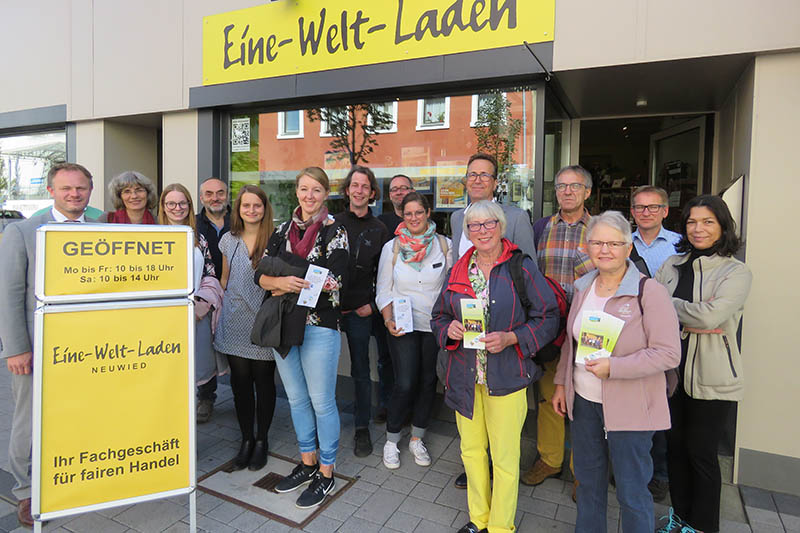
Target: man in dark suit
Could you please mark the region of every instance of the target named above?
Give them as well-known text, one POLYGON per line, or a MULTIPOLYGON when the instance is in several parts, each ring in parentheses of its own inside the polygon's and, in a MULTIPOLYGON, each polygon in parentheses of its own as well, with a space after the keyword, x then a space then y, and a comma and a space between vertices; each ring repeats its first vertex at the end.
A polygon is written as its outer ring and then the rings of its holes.
POLYGON ((51 168, 47 176, 47 189, 54 201, 54 206, 49 212, 12 225, 5 230, 0 246, 0 303, 0 358, 6 359, 6 364, 12 375, 12 393, 14 408, 9 446, 9 462, 11 472, 15 479, 14 494, 18 499, 17 516, 20 523, 29 527, 33 525, 31 513, 32 379, 35 298, 34 289, 36 266, 36 230, 40 225, 50 222, 86 222, 84 212, 93 189, 92 176, 85 167, 72 163, 58 163, 51 168))

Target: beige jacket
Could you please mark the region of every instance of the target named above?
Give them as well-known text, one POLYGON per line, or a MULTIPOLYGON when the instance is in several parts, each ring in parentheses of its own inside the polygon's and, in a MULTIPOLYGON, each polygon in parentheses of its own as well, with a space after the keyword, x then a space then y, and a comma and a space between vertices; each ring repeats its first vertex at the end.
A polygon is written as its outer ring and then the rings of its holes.
MULTIPOLYGON (((708 257, 699 257, 693 264, 694 276, 693 303, 672 297, 681 326, 710 330, 721 329, 722 334, 705 334, 681 333, 689 338, 685 372, 682 380, 685 392, 692 398, 709 400, 714 399, 740 401, 743 397, 743 367, 736 337, 737 328, 742 315, 744 303, 749 293, 753 275, 745 264, 734 258, 715 255, 708 257)), ((655 279, 667 287, 668 293, 673 294, 678 283, 678 267, 687 261, 689 256, 685 254, 672 256, 666 260, 656 274, 655 279)))

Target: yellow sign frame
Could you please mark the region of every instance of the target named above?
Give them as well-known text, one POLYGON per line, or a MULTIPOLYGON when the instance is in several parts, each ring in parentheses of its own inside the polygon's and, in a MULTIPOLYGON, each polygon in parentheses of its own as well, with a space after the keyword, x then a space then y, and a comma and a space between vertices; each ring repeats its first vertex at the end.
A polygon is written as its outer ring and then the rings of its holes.
POLYGON ((185 297, 194 291, 194 234, 189 226, 134 225, 126 224, 74 224, 52 223, 37 228, 36 244, 37 256, 35 294, 38 300, 47 303, 68 303, 98 301, 185 297))
POLYGON ((37 520, 45 520, 184 494, 192 494, 196 485, 194 339, 194 313, 192 301, 187 298, 151 301, 50 305, 38 309, 35 314, 35 330, 33 412, 32 513, 37 520), (102 360, 82 348, 96 340, 105 352, 102 360), (139 345, 125 347, 126 336, 139 334, 139 345), (169 340, 185 340, 185 351, 169 340), (176 317, 186 326, 176 330, 176 317), (114 324, 125 330, 114 335, 114 324), (165 330, 170 336, 154 341, 165 330), (91 424, 92 418, 102 419, 103 424, 91 424), (117 367, 112 373, 108 366, 117 367))
POLYGON ((376 2, 368 0, 283 0, 257 6, 203 17, 203 86, 436 56, 553 41, 555 24, 555 0, 401 0, 376 2))

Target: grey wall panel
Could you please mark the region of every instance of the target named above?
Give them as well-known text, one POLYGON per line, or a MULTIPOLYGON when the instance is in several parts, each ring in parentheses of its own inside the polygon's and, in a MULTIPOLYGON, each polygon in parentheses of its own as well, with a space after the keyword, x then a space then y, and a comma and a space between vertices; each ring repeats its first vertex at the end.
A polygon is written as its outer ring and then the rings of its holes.
POLYGON ((62 123, 66 121, 67 113, 67 108, 65 104, 0 113, 0 130, 9 129, 35 127, 62 123))
POLYGON ((800 459, 786 456, 742 448, 739 451, 738 476, 738 484, 752 486, 774 491, 794 494, 800 496, 800 459))

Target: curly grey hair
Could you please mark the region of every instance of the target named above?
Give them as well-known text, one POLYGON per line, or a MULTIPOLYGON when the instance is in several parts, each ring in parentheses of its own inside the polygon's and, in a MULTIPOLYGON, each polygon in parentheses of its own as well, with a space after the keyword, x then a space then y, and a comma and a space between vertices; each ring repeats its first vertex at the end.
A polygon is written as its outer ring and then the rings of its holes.
POLYGON ((135 185, 139 185, 147 191, 147 208, 151 210, 155 209, 158 204, 158 196, 154 184, 147 176, 135 171, 126 171, 114 177, 109 183, 108 190, 115 210, 124 208, 124 204, 120 195, 124 189, 135 185))

